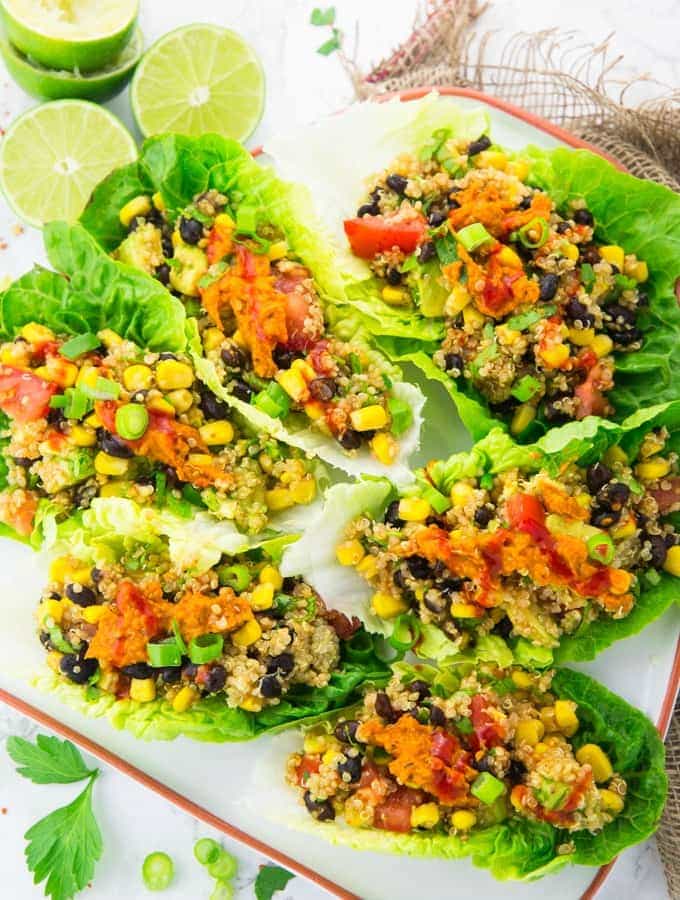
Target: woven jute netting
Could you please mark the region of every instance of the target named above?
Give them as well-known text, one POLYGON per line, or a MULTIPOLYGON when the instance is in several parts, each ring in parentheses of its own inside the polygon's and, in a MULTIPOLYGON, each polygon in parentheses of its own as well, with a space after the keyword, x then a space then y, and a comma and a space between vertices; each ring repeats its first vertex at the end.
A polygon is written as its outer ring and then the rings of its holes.
MULTIPOLYGON (((499 54, 497 33, 487 30, 493 23, 493 10, 475 0, 433 0, 420 9, 410 38, 368 73, 362 73, 345 51, 341 55, 359 99, 411 87, 453 85, 476 89, 506 101, 553 122, 602 149, 622 163, 629 172, 639 177, 657 181, 680 193, 680 90, 667 90, 661 95, 636 106, 628 106, 627 99, 635 82, 622 83, 616 76, 617 59, 611 59, 610 40, 597 46, 579 43, 576 34, 553 30, 532 34, 517 34, 505 40, 499 54), (488 62, 491 51, 497 62, 488 62)), ((680 703, 667 738, 667 767, 670 783, 668 803, 657 838, 672 900, 680 897, 680 703)))

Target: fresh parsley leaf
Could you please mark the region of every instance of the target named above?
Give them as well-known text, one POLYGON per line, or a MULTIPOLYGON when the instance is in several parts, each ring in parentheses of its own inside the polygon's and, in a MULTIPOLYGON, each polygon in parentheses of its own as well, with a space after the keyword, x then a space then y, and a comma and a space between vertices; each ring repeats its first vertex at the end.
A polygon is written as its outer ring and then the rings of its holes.
POLYGON ((330 7, 324 10, 316 7, 311 13, 310 22, 312 25, 319 26, 329 26, 334 24, 336 12, 335 7, 330 7))
POLYGON ((265 865, 260 868, 254 884, 254 889, 257 900, 270 900, 275 893, 284 889, 288 883, 294 876, 292 873, 278 866, 272 865, 265 865))
POLYGON ((20 737, 10 737, 7 741, 7 751, 10 757, 17 765, 17 770, 19 774, 37 784, 46 784, 57 783, 64 784, 78 782, 95 774, 97 769, 88 769, 78 749, 68 740, 62 741, 56 737, 38 734, 35 744, 20 737))
POLYGON ((326 56, 341 48, 341 33, 338 28, 333 28, 332 33, 332 37, 318 48, 316 52, 321 55, 326 56))
POLYGON ((86 787, 73 802, 52 812, 32 826, 24 836, 28 843, 25 852, 28 868, 33 873, 35 885, 45 880, 45 894, 55 900, 68 900, 84 888, 93 877, 95 865, 102 855, 102 836, 92 811, 91 796, 96 772, 86 787))

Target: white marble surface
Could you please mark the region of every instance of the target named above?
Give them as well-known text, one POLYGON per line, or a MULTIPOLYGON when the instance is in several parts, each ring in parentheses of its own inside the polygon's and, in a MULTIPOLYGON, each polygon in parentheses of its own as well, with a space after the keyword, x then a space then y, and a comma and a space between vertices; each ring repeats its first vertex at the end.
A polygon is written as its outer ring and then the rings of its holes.
MULTIPOLYGON (((351 90, 337 59, 320 57, 313 52, 325 37, 307 23, 314 0, 192 0, 190 5, 171 0, 142 0, 142 28, 149 39, 190 20, 223 23, 243 33, 262 57, 268 86, 266 114, 250 144, 255 145, 276 131, 344 106, 351 98, 351 90)), ((165 849, 175 860, 176 878, 173 887, 162 895, 170 900, 209 897, 211 883, 191 854, 193 843, 200 835, 220 836, 148 791, 105 767, 95 791, 95 809, 104 834, 105 850, 92 887, 85 895, 95 900, 122 897, 129 900, 151 897, 141 884, 140 865, 146 853, 165 849)), ((680 0, 657 0, 653 8, 642 9, 639 1, 577 0, 498 0, 484 18, 484 26, 500 31, 491 44, 491 55, 498 52, 505 35, 517 30, 531 31, 558 26, 579 32, 564 47, 603 40, 613 31, 612 55, 625 54, 617 72, 622 79, 641 73, 675 88, 680 82, 677 41, 680 18, 680 0)), ((42 895, 41 888, 34 887, 22 861, 23 833, 33 822, 74 795, 74 786, 36 787, 17 776, 4 750, 4 739, 13 733, 31 737, 37 729, 31 722, 0 705, 0 895, 8 900, 31 900, 42 895)), ((359 22, 358 61, 365 67, 408 34, 418 7, 417 0, 336 0, 339 22, 353 47, 354 23, 359 22)), ((623 855, 599 895, 602 900, 638 897, 648 900, 666 900, 668 895, 653 841, 623 855)), ((15 218, 0 199, 0 273, 19 274, 39 255, 40 237, 33 232, 17 235, 15 218)), ((252 881, 264 859, 226 839, 222 843, 240 860, 237 898, 253 897, 252 881)), ((9 120, 32 103, 0 72, 0 127, 6 127, 9 120)), ((276 900, 319 900, 325 893, 296 877, 276 900)), ((130 124, 126 93, 111 103, 111 108, 130 124)), ((643 97, 659 92, 658 85, 650 82, 635 87, 633 97, 643 97)))

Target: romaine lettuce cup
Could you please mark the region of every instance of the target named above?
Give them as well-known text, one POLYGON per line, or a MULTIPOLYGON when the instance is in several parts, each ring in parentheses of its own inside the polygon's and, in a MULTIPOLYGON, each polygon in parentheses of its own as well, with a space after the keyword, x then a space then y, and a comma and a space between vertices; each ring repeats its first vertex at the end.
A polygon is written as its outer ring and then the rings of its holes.
POLYGON ((674 527, 680 507, 678 452, 680 445, 680 404, 676 402, 636 413, 620 425, 593 418, 554 429, 533 445, 519 445, 498 428, 467 452, 430 464, 417 475, 416 485, 398 494, 386 480, 336 486, 327 491, 325 508, 300 541, 286 549, 281 571, 300 571, 321 593, 334 595, 342 612, 361 618, 368 629, 386 635, 397 652, 412 649, 424 658, 446 659, 460 652, 506 664, 514 657, 521 664, 539 667, 556 662, 587 660, 617 640, 636 633, 659 616, 677 599, 680 573, 680 535, 674 527))
POLYGON ((240 741, 336 711, 356 701, 361 685, 385 683, 389 669, 375 655, 372 639, 358 625, 331 609, 301 578, 282 578, 278 566, 281 549, 291 538, 283 536, 257 542, 244 537, 227 524, 200 512, 189 522, 121 498, 97 499, 86 512, 59 528, 57 546, 62 555, 55 556, 37 613, 38 634, 54 676, 38 678, 38 686, 55 693, 87 715, 108 717, 116 727, 124 727, 140 738, 166 740, 182 735, 205 741, 240 741))
MULTIPOLYGON (((306 731, 303 747, 288 759, 286 777, 306 809, 308 830, 333 842, 363 850, 448 859, 467 858, 499 879, 533 880, 570 864, 597 866, 609 863, 623 850, 647 838, 657 827, 667 793, 663 744, 652 723, 640 712, 584 674, 564 669, 536 675, 519 668, 468 665, 444 669, 399 664, 387 689, 367 692, 362 705, 332 722, 334 726, 306 731)), ((303 828, 299 813, 293 823, 303 828)))
POLYGON ((195 139, 166 134, 146 141, 138 162, 113 173, 97 188, 80 221, 114 258, 154 276, 183 301, 188 314, 197 319, 191 348, 200 361, 202 376, 223 400, 275 436, 352 474, 387 474, 400 483, 409 479, 406 461, 418 444, 423 398, 417 387, 403 383, 400 370, 369 344, 361 324, 348 305, 332 253, 325 244, 305 190, 283 182, 255 162, 243 146, 211 134, 195 139))
POLYGON ((268 146, 283 173, 308 185, 325 220, 332 226, 348 294, 379 347, 397 361, 410 361, 447 388, 467 429, 478 440, 500 421, 524 444, 557 424, 595 414, 618 421, 652 404, 676 399, 673 375, 680 367, 680 315, 674 291, 680 272, 677 245, 680 234, 680 197, 665 187, 628 176, 589 151, 527 149, 516 153, 494 144, 486 114, 432 94, 415 102, 358 105, 340 116, 268 146), (336 148, 360 133, 350 167, 337 160, 336 148))
POLYGON ((80 226, 48 225, 45 236, 54 262, 71 278, 37 269, 12 284, 1 299, 4 343, 0 346, 0 407, 7 418, 3 449, 4 489, 0 495, 0 520, 22 538, 38 543, 51 524, 86 508, 95 496, 123 496, 188 517, 197 509, 208 509, 216 516, 233 522, 244 532, 257 533, 282 516, 314 500, 322 466, 260 430, 214 394, 200 379, 187 347, 183 306, 149 277, 111 261, 80 226))

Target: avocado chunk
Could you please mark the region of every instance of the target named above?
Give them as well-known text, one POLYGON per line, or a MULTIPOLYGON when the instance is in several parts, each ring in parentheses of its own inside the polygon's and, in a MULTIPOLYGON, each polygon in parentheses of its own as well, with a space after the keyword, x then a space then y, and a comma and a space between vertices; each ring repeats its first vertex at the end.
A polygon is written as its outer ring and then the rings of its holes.
POLYGON ((177 292, 190 297, 199 297, 199 290, 198 283, 208 270, 208 261, 205 252, 197 247, 184 244, 176 244, 174 255, 174 262, 170 272, 170 284, 177 292))
POLYGON ((114 256, 121 262, 143 271, 149 274, 153 274, 158 266, 163 263, 163 253, 161 239, 161 231, 151 223, 144 223, 128 235, 115 252, 114 256))
POLYGON ((442 282, 442 275, 439 263, 435 260, 431 260, 420 267, 416 282, 417 288, 420 312, 426 317, 439 317, 443 315, 445 305, 449 292, 442 282))

